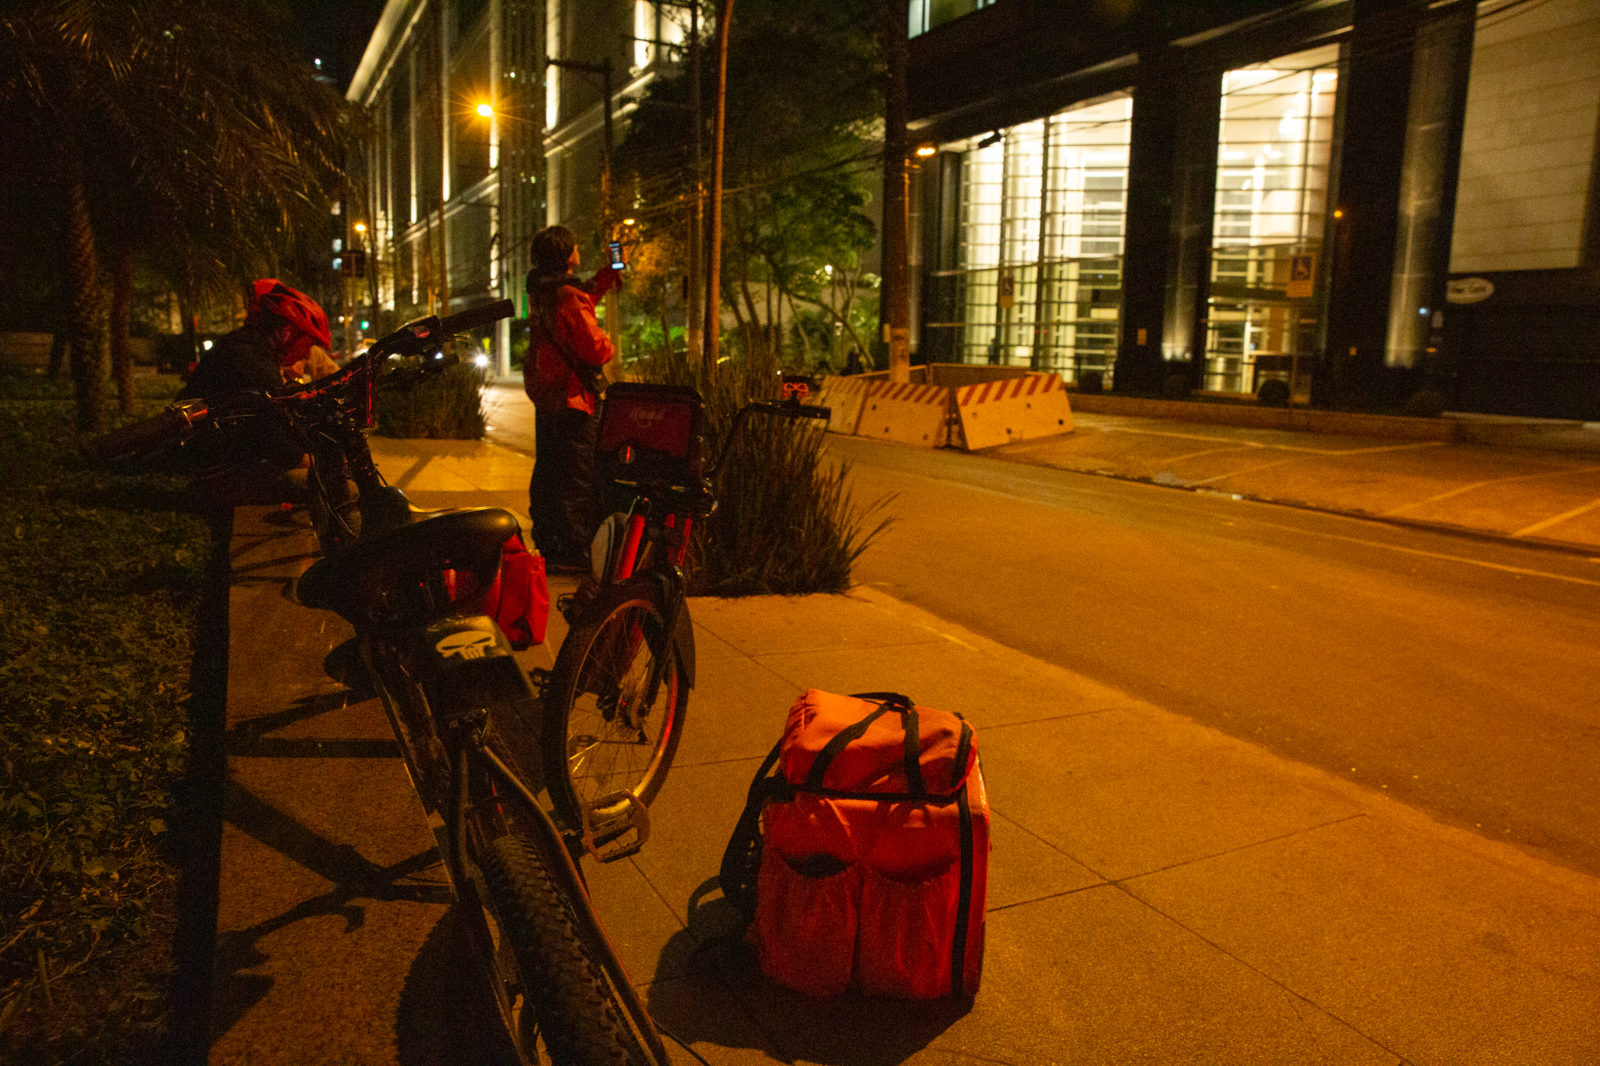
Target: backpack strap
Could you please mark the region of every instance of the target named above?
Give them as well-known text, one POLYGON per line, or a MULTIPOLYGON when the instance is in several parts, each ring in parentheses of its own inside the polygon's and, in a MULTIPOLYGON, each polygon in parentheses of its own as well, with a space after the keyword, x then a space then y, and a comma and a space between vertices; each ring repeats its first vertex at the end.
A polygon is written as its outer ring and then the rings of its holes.
POLYGON ((920 730, 916 708, 908 696, 894 692, 853 693, 851 697, 880 703, 879 709, 855 725, 832 738, 819 755, 808 776, 805 787, 821 789, 822 775, 827 767, 824 756, 829 764, 844 746, 860 737, 877 717, 889 709, 897 710, 902 718, 905 747, 903 765, 908 797, 924 801, 928 796, 920 764, 920 730))
POLYGON ((747 923, 754 918, 761 849, 760 817, 766 800, 792 797, 792 792, 781 775, 771 775, 780 753, 781 739, 767 755, 754 777, 747 794, 747 800, 725 850, 719 871, 719 879, 725 899, 739 911, 747 923))
POLYGON ((598 397, 603 395, 607 384, 602 369, 582 361, 569 346, 549 330, 536 323, 530 323, 530 330, 535 340, 546 341, 555 349, 586 389, 598 397))
POLYGON ((959 889, 950 964, 952 995, 958 999, 974 994, 977 990, 964 988, 964 973, 972 918, 972 881, 975 860, 972 817, 968 797, 968 783, 963 781, 958 790, 956 800, 959 816, 959 889))

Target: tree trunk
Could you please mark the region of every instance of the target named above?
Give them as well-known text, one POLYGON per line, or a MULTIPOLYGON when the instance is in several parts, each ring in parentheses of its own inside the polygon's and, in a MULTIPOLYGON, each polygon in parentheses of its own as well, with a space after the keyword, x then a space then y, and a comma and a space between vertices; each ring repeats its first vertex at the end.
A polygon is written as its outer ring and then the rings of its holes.
POLYGON ((133 362, 129 337, 132 303, 133 277, 133 260, 131 248, 125 244, 116 248, 112 265, 113 272, 110 323, 110 358, 112 375, 116 385, 119 404, 123 414, 132 413, 134 406, 133 362))
MULTIPOLYGON (((748 310, 751 325, 747 341, 747 351, 753 354, 758 338, 764 340, 766 330, 752 292, 747 268, 741 272, 740 283, 740 291, 748 310)), ((744 265, 748 266, 747 260, 744 265)))
POLYGON ((68 176, 66 229, 68 274, 71 288, 71 372, 74 382, 78 429, 87 434, 104 433, 106 423, 104 386, 107 360, 105 329, 94 235, 81 173, 81 161, 66 147, 68 176))
POLYGON ((828 302, 814 299, 803 295, 791 295, 791 299, 797 299, 802 300, 825 311, 838 323, 849 336, 853 345, 864 352, 866 347, 846 316, 828 302))
POLYGON ((52 324, 53 332, 47 372, 50 378, 55 379, 60 377, 70 351, 71 307, 70 291, 64 282, 58 286, 52 306, 52 324))
POLYGON ((797 308, 792 294, 785 293, 784 295, 789 301, 791 317, 794 323, 795 331, 799 336, 801 342, 805 367, 813 366, 812 349, 807 332, 801 325, 797 308))
POLYGON ((182 322, 182 336, 184 340, 184 357, 183 364, 179 369, 180 374, 187 378, 190 367, 197 363, 199 350, 197 321, 194 309, 194 300, 187 286, 178 293, 179 311, 182 322))

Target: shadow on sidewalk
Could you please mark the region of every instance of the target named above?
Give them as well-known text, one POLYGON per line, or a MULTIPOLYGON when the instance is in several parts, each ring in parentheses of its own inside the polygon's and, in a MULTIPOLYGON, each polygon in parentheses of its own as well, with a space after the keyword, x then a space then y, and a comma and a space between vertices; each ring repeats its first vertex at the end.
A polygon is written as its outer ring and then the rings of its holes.
POLYGON ((744 939, 742 918, 723 897, 715 876, 698 886, 687 903, 688 926, 671 937, 661 950, 656 972, 689 974, 652 983, 647 991, 648 1009, 659 1026, 685 1044, 705 1043, 726 1048, 748 1048, 785 1062, 847 1062, 861 1066, 897 1066, 927 1047, 972 1008, 968 1000, 906 1000, 864 996, 854 992, 828 999, 812 998, 780 987, 762 974, 755 951, 744 939))

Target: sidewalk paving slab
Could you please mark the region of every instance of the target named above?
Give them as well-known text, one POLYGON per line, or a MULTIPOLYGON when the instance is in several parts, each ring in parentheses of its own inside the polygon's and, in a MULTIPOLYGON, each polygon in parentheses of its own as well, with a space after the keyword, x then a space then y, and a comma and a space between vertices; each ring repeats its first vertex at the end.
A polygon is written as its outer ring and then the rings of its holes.
MULTIPOLYGON (((637 857, 589 870, 596 906, 657 1019, 712 1063, 1492 1063, 1593 1064, 1600 1054, 1600 882, 1430 819, 1399 803, 1025 655, 869 588, 845 595, 691 600, 700 667, 678 760, 653 810, 654 838, 637 857), (994 819, 984 985, 971 1005, 804 999, 765 982, 738 937, 712 880, 752 776, 796 694, 809 685, 841 691, 888 688, 966 716, 977 726, 994 819)), ((448 1062, 474 1012, 443 922, 442 875, 425 860, 431 840, 374 704, 346 701, 320 671, 321 657, 342 637, 337 623, 294 606, 286 591, 310 544, 306 532, 244 520, 237 535, 230 698, 232 797, 224 839, 218 1033, 212 1062, 448 1062)), ((373 441, 382 467, 424 507, 473 502, 525 507, 527 460, 489 444, 373 441)), ((550 640, 523 663, 547 666, 563 629, 553 614, 550 640)))
POLYGON ((1212 492, 1590 552, 1600 552, 1600 430, 1566 450, 1501 447, 1480 444, 1319 434, 1113 415, 1079 415, 1072 434, 1007 445, 985 453, 1003 459, 1199 491, 1212 492))

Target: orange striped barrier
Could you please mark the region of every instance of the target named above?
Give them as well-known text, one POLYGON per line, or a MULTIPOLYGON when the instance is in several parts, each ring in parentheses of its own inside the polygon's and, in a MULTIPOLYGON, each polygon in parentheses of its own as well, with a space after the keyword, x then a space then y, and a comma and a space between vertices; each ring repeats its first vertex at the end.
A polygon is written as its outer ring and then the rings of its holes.
POLYGON ((942 386, 875 381, 867 391, 856 432, 860 436, 926 447, 940 447, 947 443, 950 389, 942 386))
POLYGON ((1068 395, 1060 376, 1049 373, 1030 373, 1026 376, 953 388, 958 440, 953 442, 970 451, 1023 440, 1072 432, 1073 427, 1068 395))

